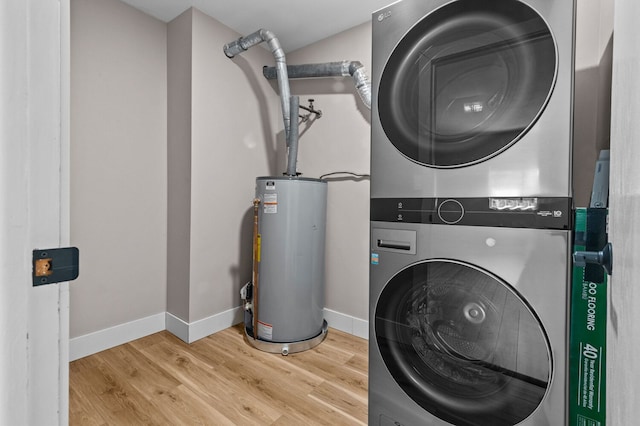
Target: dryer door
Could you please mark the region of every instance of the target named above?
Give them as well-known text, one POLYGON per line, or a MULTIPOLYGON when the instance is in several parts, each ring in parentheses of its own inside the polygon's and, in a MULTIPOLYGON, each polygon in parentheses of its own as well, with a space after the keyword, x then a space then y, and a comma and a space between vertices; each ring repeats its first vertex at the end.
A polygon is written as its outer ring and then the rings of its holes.
POLYGON ((461 0, 451 2, 426 16, 411 29, 396 46, 383 71, 378 89, 378 108, 383 129, 389 139, 402 154, 419 163, 432 167, 443 168, 462 167, 480 162, 502 152, 518 140, 535 122, 545 106, 554 86, 557 64, 555 43, 547 24, 532 8, 518 1, 508 0, 477 1, 473 0, 461 0))
POLYGON ((515 425, 531 415, 545 397, 552 373, 552 361, 549 342, 539 320, 523 298, 518 295, 511 286, 488 272, 468 264, 450 260, 430 260, 413 265, 396 274, 386 286, 378 301, 375 314, 375 329, 377 344, 386 366, 403 391, 423 408, 439 418, 457 425, 515 425))

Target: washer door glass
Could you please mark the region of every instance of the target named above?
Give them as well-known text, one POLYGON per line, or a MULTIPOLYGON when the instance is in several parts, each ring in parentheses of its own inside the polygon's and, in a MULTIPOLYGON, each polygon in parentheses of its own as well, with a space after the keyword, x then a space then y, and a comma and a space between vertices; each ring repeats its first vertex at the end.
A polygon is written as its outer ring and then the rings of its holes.
POLYGON ((549 385, 552 367, 550 345, 540 322, 529 306, 509 285, 490 273, 468 264, 447 260, 433 260, 416 264, 405 269, 392 278, 383 291, 377 304, 375 315, 375 329, 377 344, 386 366, 403 391, 423 408, 439 418, 457 425, 514 425, 528 417, 542 401, 549 385))
POLYGON ((556 74, 556 51, 551 32, 543 19, 530 7, 518 1, 506 0, 479 1, 474 0, 458 0, 438 9, 421 20, 406 34, 393 51, 382 73, 378 94, 378 109, 382 126, 388 138, 405 156, 424 165, 442 168, 460 167, 477 163, 498 154, 516 142, 533 124, 544 108, 553 88, 556 74))

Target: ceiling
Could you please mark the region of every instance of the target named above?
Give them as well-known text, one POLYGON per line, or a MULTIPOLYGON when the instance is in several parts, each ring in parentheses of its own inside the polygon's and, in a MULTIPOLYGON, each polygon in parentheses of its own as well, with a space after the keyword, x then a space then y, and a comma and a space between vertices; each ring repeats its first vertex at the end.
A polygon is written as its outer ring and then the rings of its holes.
POLYGON ((372 12, 389 4, 394 0, 231 0, 121 0, 126 3, 167 23, 192 6, 223 23, 242 35, 247 35, 259 29, 267 29, 275 34, 285 52, 290 52, 358 25, 370 20, 372 12))

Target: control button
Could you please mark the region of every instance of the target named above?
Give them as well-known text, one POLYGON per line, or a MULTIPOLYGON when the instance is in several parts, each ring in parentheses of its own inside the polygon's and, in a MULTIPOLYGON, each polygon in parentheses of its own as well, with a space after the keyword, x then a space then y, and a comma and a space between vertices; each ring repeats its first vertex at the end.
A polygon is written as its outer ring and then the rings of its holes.
POLYGON ((458 201, 453 199, 449 199, 444 201, 439 205, 438 210, 438 216, 444 223, 449 224, 456 224, 463 218, 464 214, 464 208, 462 204, 458 201))

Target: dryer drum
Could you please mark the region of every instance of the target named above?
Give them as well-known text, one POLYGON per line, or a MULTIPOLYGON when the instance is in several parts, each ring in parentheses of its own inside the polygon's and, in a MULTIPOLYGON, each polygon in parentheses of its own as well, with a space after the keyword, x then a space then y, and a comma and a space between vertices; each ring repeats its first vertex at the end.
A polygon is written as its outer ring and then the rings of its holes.
POLYGON ((472 265, 450 260, 429 260, 407 267, 392 278, 381 294, 375 313, 376 340, 385 364, 402 390, 423 408, 442 419, 457 425, 512 425, 520 422, 532 414, 546 395, 551 375, 551 354, 548 340, 539 320, 528 305, 511 286, 496 276, 472 265))
POLYGON ((459 0, 448 4, 428 15, 416 24, 395 47, 381 75, 378 93, 378 108, 381 124, 388 138, 402 154, 419 163, 436 168, 462 167, 480 162, 496 155, 514 144, 535 122, 545 107, 554 86, 557 64, 555 43, 547 24, 532 8, 518 1, 498 0, 483 2, 472 0, 459 0))

